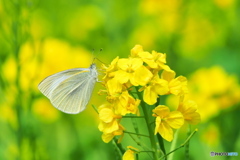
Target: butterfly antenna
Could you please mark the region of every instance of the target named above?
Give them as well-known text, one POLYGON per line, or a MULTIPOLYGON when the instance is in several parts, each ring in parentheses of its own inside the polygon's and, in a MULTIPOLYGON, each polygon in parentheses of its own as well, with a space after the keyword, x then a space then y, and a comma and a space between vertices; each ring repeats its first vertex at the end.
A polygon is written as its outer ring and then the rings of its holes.
MULTIPOLYGON (((95 59, 102 63, 106 65, 106 63, 105 63, 99 59, 95 57, 94 56, 93 62, 95 59)), ((99 53, 103 51, 102 47, 101 49, 100 47, 99 53)))
POLYGON ((95 58, 94 53, 95 49, 92 49, 92 64, 94 62, 95 58))

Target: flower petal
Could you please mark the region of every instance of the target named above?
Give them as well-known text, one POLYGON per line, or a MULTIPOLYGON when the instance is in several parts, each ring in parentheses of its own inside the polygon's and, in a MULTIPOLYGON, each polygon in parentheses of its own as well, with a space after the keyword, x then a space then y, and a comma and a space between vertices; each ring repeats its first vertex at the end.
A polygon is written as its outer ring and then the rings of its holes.
POLYGON ((155 133, 153 134, 157 134, 158 131, 160 126, 161 120, 162 119, 158 116, 155 121, 155 133))
POLYGON ((165 120, 172 128, 177 129, 181 127, 184 123, 184 119, 182 113, 178 111, 172 111, 166 118, 165 120))
POLYGON ((113 119, 114 114, 112 110, 113 109, 108 108, 104 108, 100 110, 99 115, 99 119, 106 123, 110 123, 113 119))
POLYGON ((126 58, 122 58, 120 59, 119 59, 117 64, 119 68, 125 71, 129 68, 129 66, 130 60, 126 58))
POLYGON ((153 91, 151 86, 147 86, 149 87, 146 87, 143 94, 143 98, 144 102, 145 102, 150 105, 152 105, 156 103, 157 101, 158 96, 156 92, 153 91))
POLYGON ((133 74, 133 77, 136 83, 137 83, 142 86, 146 85, 150 80, 153 76, 153 74, 144 66, 139 67, 133 74))
POLYGON ((134 72, 136 70, 143 65, 143 61, 139 58, 130 58, 130 62, 131 68, 134 72))
POLYGON ((156 93, 160 95, 164 95, 168 93, 169 92, 168 83, 167 81, 163 79, 159 79, 156 84, 155 86, 154 84, 154 89, 156 93))
POLYGON ((130 74, 129 73, 122 70, 119 70, 115 72, 115 76, 116 80, 117 80, 122 84, 127 83, 130 77, 130 74))
POLYGON ((137 57, 139 52, 142 52, 143 51, 143 47, 140 45, 135 45, 131 50, 131 56, 133 57, 137 57))
POLYGON ((169 82, 173 79, 174 79, 176 74, 173 70, 169 71, 166 71, 164 70, 161 75, 161 78, 167 80, 169 82))
POLYGON ((107 81, 107 88, 110 96, 111 95, 115 95, 116 93, 120 93, 122 91, 122 87, 121 83, 116 79, 118 78, 113 78, 107 81))
POLYGON ((133 151, 129 149, 130 150, 127 150, 124 154, 122 158, 122 160, 135 160, 134 153, 133 151))
POLYGON ((168 107, 163 105, 161 105, 157 106, 154 110, 153 108, 153 112, 157 114, 158 117, 159 115, 162 119, 166 117, 170 114, 170 111, 168 107))
POLYGON ((168 141, 171 142, 173 138, 173 132, 172 128, 165 122, 163 120, 159 127, 158 131, 163 138, 168 141))
POLYGON ((115 134, 109 133, 103 133, 102 136, 102 140, 106 143, 108 143, 113 139, 114 135, 115 134))

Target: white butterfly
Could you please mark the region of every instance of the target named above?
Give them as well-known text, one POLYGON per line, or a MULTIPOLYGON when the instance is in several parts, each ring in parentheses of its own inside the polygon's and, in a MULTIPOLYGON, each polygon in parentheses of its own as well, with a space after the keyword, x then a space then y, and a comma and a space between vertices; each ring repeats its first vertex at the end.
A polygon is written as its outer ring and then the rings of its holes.
POLYGON ((54 107, 62 111, 63 112, 71 114, 76 114, 83 111, 86 107, 88 103, 92 93, 94 86, 97 81, 98 73, 96 69, 96 65, 92 64, 89 68, 78 68, 66 70, 49 76, 39 83, 38 87, 41 92, 48 98, 50 99, 50 101, 54 107))

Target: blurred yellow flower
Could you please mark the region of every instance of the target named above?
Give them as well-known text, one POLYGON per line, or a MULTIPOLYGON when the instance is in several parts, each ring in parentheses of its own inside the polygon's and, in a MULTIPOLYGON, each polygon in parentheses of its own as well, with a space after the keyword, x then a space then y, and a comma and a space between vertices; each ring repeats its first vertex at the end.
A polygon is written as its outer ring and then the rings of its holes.
POLYGON ((17 77, 16 78, 17 74, 17 62, 15 58, 11 55, 10 55, 6 61, 4 61, 6 62, 2 64, 2 73, 1 73, 4 78, 8 81, 10 82, 14 82, 17 77))
POLYGON ((181 127, 184 123, 184 119, 182 113, 178 111, 172 111, 171 113, 168 107, 163 105, 160 105, 153 109, 154 114, 152 115, 156 117, 155 124, 156 125, 155 130, 155 134, 159 133, 163 138, 170 142, 171 141, 173 140, 173 129, 171 128, 177 129, 181 127))
POLYGON ((200 107, 199 108, 199 112, 201 115, 202 121, 205 121, 214 116, 218 114, 220 110, 227 108, 239 103, 240 101, 239 96, 240 98, 240 87, 238 83, 238 80, 236 76, 227 74, 223 69, 222 67, 218 66, 214 66, 210 68, 203 68, 198 70, 194 73, 192 75, 189 80, 189 84, 191 91, 190 91, 188 96, 190 99, 194 99, 200 107))
POLYGON ((136 154, 139 150, 138 149, 131 146, 126 147, 129 149, 124 153, 124 154, 122 158, 122 160, 135 160, 135 152, 136 154))
POLYGON ((191 124, 195 124, 194 125, 198 124, 201 120, 200 115, 197 111, 198 107, 197 108, 197 103, 191 100, 185 100, 182 102, 180 102, 177 110, 181 112, 184 118, 184 120, 191 124))

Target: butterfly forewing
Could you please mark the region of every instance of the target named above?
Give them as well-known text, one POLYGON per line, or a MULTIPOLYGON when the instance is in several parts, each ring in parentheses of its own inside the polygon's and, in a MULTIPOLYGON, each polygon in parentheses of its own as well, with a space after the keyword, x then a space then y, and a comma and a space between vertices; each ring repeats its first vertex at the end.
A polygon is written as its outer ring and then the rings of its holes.
POLYGON ((90 69, 75 68, 77 69, 71 69, 60 72, 57 73, 50 76, 49 76, 42 81, 38 86, 39 90, 47 97, 50 98, 52 91, 62 82, 75 74, 76 74, 82 71, 86 71, 90 69))
POLYGON ((95 82, 91 79, 90 74, 87 72, 83 73, 76 74, 62 82, 53 92, 51 96, 51 101, 54 106, 60 110, 67 113, 78 113, 85 109, 86 106, 90 98, 93 87, 95 82), (90 83, 91 83, 91 92, 87 94, 87 88, 89 88, 90 87, 90 83))
POLYGON ((49 98, 54 107, 66 113, 76 114, 84 110, 91 96, 92 90, 93 92, 94 85, 97 79, 97 73, 95 64, 92 64, 90 68, 80 68, 72 69, 60 72, 50 76, 44 79, 39 85, 39 89, 45 96, 49 98))

